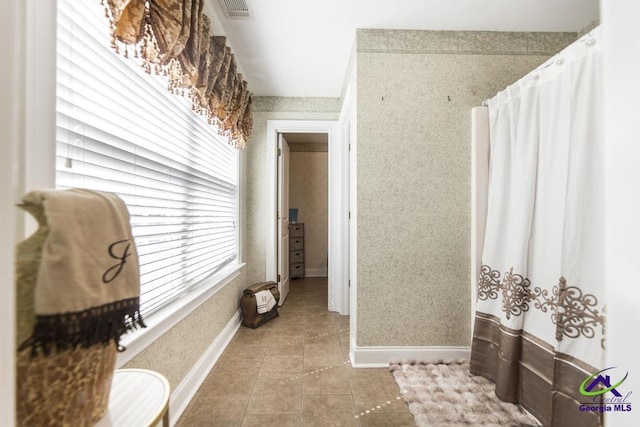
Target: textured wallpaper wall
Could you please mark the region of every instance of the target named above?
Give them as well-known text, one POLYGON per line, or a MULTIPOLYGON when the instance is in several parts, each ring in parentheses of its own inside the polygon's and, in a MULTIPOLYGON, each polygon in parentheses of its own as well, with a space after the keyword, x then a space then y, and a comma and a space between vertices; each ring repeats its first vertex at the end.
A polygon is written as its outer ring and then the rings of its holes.
POLYGON ((577 35, 564 33, 508 33, 357 30, 357 183, 358 225, 357 342, 358 346, 466 346, 470 344, 470 146, 471 108, 523 76, 574 40, 577 35))
POLYGON ((290 206, 298 209, 298 222, 305 224, 305 270, 307 276, 327 276, 328 242, 328 152, 290 152, 290 206))

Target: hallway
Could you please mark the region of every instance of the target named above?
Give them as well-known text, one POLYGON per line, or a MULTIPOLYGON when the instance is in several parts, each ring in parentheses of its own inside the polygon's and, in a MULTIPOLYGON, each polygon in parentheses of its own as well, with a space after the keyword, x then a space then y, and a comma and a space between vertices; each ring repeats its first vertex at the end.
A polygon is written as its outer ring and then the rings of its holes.
POLYGON ((353 369, 349 362, 349 317, 327 311, 327 278, 306 278, 292 281, 290 293, 283 307, 279 309, 280 316, 255 330, 241 327, 222 356, 198 391, 178 422, 178 427, 197 426, 276 426, 280 427, 297 426, 414 426, 413 420, 392 376, 386 368, 374 369, 353 369))

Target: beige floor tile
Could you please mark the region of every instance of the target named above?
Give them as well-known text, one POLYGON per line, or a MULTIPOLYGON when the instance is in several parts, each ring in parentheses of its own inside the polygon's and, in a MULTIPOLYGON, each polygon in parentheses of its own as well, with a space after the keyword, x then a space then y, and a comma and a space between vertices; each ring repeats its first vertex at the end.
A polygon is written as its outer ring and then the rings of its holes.
POLYGON ((306 315, 305 307, 292 303, 287 302, 285 306, 278 308, 279 316, 278 318, 274 319, 274 323, 282 323, 285 321, 290 321, 294 322, 299 323, 303 322, 306 315), (293 309, 291 304, 295 305, 293 309))
POLYGON ((307 339, 315 337, 330 337, 335 339, 339 341, 338 332, 334 325, 327 325, 309 324, 304 325, 304 335, 307 339))
POLYGON ((328 349, 339 350, 341 344, 338 336, 336 332, 332 330, 328 330, 314 335, 310 334, 305 337, 305 346, 315 347, 318 349, 328 349))
POLYGON ((395 384, 390 385, 387 381, 381 378, 373 379, 351 379, 349 380, 356 409, 359 413, 374 410, 378 413, 397 412, 408 412, 408 407, 400 395, 398 388, 395 384))
POLYGON ((294 377, 303 375, 303 356, 288 356, 265 356, 264 360, 259 372, 258 377, 261 379, 288 379, 294 377))
POLYGON ((306 336, 304 341, 305 347, 308 347, 312 350, 331 350, 335 352, 339 352, 340 351, 341 344, 338 337, 336 333, 332 331, 327 331, 329 332, 319 333, 314 335, 310 334, 306 336))
POLYGON ((360 426, 363 427, 415 427, 414 417, 407 411, 407 413, 372 413, 359 416, 360 426))
POLYGON ((256 329, 241 327, 236 334, 231 342, 231 346, 236 347, 240 345, 263 346, 269 343, 274 335, 274 331, 272 330, 264 329, 260 327, 256 329))
POLYGON ((279 316, 264 324, 258 328, 264 331, 277 331, 288 328, 301 325, 304 321, 304 312, 293 312, 285 311, 279 308, 279 316))
POLYGON ((261 361, 264 356, 266 351, 264 345, 249 345, 245 343, 239 345, 231 345, 226 349, 221 358, 221 360, 226 358, 233 359, 242 359, 254 361, 261 361))
POLYGON ((301 302, 304 309, 304 313, 308 316, 316 317, 321 318, 326 318, 327 314, 326 301, 321 303, 315 302, 316 297, 310 297, 306 300, 302 300, 301 302))
POLYGON ((266 414, 295 414, 300 412, 301 408, 302 379, 287 380, 273 379, 257 379, 246 413, 251 415, 266 414))
POLYGON ((305 367, 305 373, 303 379, 303 395, 311 395, 334 394, 351 395, 351 391, 348 374, 344 366, 317 366, 315 367, 305 367))
POLYGON ((352 400, 343 396, 335 395, 328 395, 324 396, 303 396, 302 425, 306 427, 319 426, 352 426, 357 427, 359 423, 355 416, 355 410, 352 400))
POLYGON ((348 371, 349 377, 353 379, 371 379, 373 380, 381 378, 385 381, 391 380, 395 382, 392 375, 388 369, 389 368, 355 368, 351 367, 348 371))
POLYGON ((333 351, 312 350, 305 346, 304 362, 305 366, 317 366, 342 365, 345 360, 343 354, 339 349, 337 352, 333 351))
POLYGON ((303 336, 289 336, 283 335, 274 337, 272 341, 267 345, 265 347, 265 354, 268 356, 279 356, 286 355, 303 356, 304 352, 304 343, 305 341, 303 336))
POLYGON ((350 347, 349 343, 341 343, 341 348, 343 356, 345 361, 349 360, 350 347))
POLYGON ((338 314, 336 321, 340 329, 341 328, 349 328, 350 326, 350 316, 346 316, 340 315, 338 314))
POLYGON ((305 343, 308 344, 320 343, 334 345, 339 345, 340 343, 339 337, 337 331, 332 327, 318 327, 312 326, 305 329, 305 343))
POLYGON ((222 426, 240 426, 245 412, 249 397, 247 396, 214 396, 209 398, 202 398, 198 399, 197 405, 185 419, 184 426, 205 426, 209 425, 222 426))
MULTIPOLYGON (((294 314, 299 315, 304 315, 308 314, 308 308, 303 304, 304 300, 300 298, 292 297, 286 299, 283 306, 279 307, 278 311, 284 315, 294 314)), ((292 292, 296 292, 294 289, 292 292)))
POLYGON ((275 414, 273 415, 246 415, 243 420, 242 427, 299 427, 301 424, 300 414, 275 414))
POLYGON ((250 374, 257 374, 259 371, 262 364, 263 357, 259 359, 252 360, 251 358, 237 357, 223 357, 216 364, 211 372, 210 376, 216 375, 216 373, 232 371, 237 373, 238 372, 250 374))
POLYGON ((214 396, 224 395, 247 396, 251 394, 255 382, 258 374, 257 372, 252 372, 232 371, 214 371, 213 375, 207 378, 200 388, 199 393, 199 400, 205 398, 210 398, 214 396))
POLYGON ((333 365, 342 364, 345 360, 339 340, 336 335, 324 336, 313 336, 305 339, 304 354, 306 366, 329 365, 333 365))
POLYGON ((304 330, 301 326, 289 324, 289 325, 282 326, 274 330, 279 336, 294 337, 300 337, 304 339, 305 334, 304 330))
POLYGON ((350 338, 350 333, 349 328, 345 328, 347 329, 338 329, 338 337, 340 341, 341 344, 346 344, 348 345, 350 338))
POLYGON ((304 317, 304 324, 307 326, 315 326, 331 328, 335 328, 337 320, 333 317, 329 316, 326 310, 317 314, 311 314, 304 317))
MULTIPOLYGON (((274 335, 279 336, 293 337, 296 336, 304 337, 304 331, 303 327, 299 324, 298 324, 288 320, 278 324, 273 324, 270 328, 274 335)), ((267 325, 262 326, 267 328, 267 325)))
POLYGON ((305 330, 314 329, 323 329, 329 332, 333 332, 336 326, 334 321, 326 318, 326 316, 318 316, 311 314, 304 318, 303 323, 305 330))

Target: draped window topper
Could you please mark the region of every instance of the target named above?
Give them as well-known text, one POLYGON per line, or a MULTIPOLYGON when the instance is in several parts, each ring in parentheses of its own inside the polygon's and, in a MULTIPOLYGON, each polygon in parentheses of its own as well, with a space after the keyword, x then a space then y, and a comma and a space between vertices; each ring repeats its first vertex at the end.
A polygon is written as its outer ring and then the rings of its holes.
POLYGON ((218 126, 219 134, 226 136, 234 147, 243 149, 252 131, 252 95, 248 90, 248 84, 237 71, 237 66, 234 55, 226 44, 226 38, 221 36, 210 36, 211 21, 203 12, 204 0, 101 0, 110 23, 112 49, 128 57, 131 46, 135 57, 140 58, 146 71, 167 76, 171 93, 186 95, 191 98, 193 110, 200 114, 206 115, 210 123, 218 126))

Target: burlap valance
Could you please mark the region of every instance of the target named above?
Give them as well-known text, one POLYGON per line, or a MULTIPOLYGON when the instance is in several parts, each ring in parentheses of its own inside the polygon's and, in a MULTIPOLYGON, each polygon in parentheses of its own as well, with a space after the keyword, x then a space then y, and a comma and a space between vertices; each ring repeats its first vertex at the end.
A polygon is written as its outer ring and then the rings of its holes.
POLYGON ((253 128, 252 109, 252 95, 248 90, 247 83, 237 71, 237 65, 233 54, 226 44, 226 37, 210 36, 211 21, 203 12, 204 0, 102 0, 110 23, 113 49, 127 56, 131 46, 135 56, 141 58, 143 67, 148 71, 167 76, 171 93, 191 96, 193 110, 207 116, 210 123, 217 125, 221 134, 227 136, 236 148, 244 148, 253 128))

